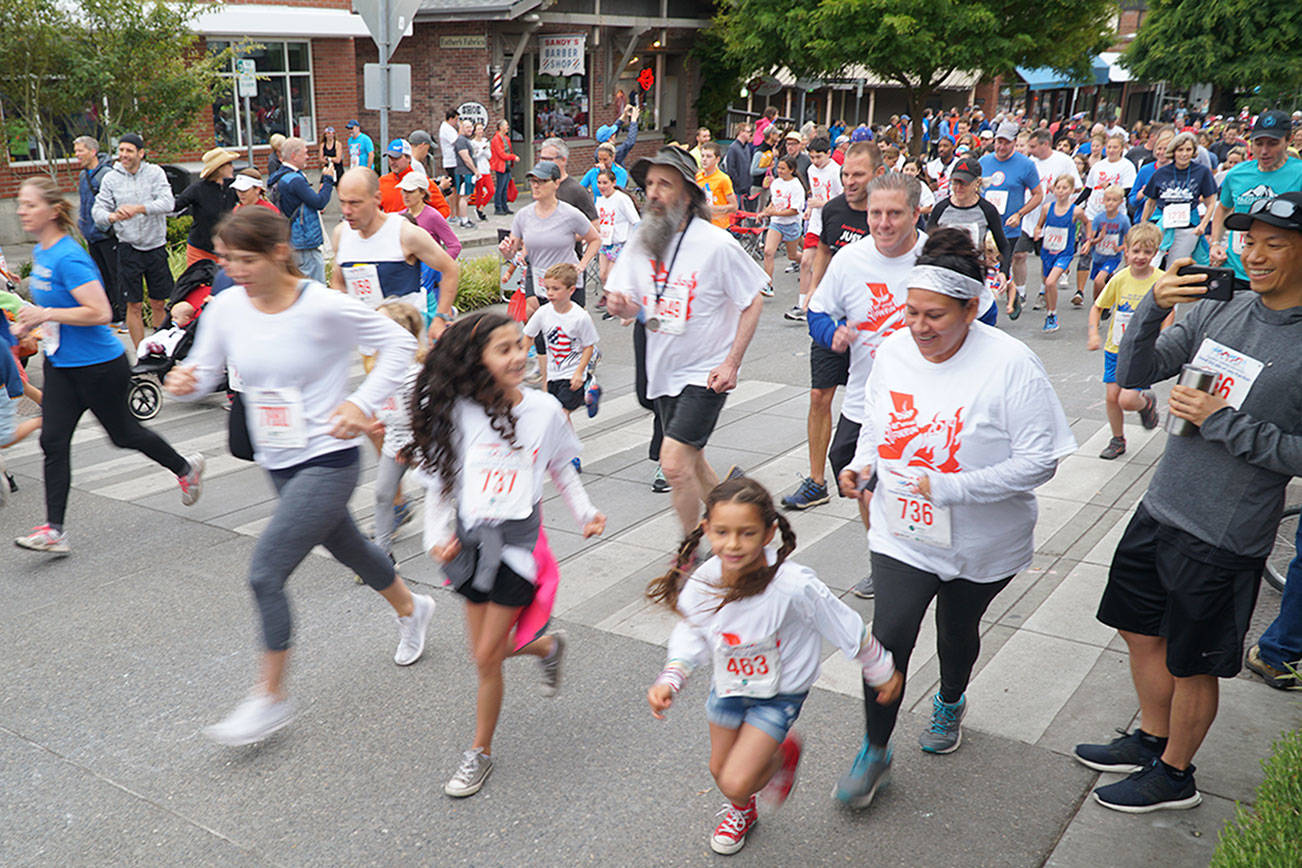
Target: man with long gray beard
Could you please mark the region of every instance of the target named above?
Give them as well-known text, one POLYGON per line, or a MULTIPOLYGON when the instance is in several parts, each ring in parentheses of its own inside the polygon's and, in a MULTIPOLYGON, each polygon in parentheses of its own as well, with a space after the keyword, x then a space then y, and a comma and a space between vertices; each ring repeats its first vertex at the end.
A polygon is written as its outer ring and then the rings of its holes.
POLYGON ((668 146, 632 166, 633 180, 646 191, 646 206, 641 224, 607 279, 608 309, 615 317, 636 317, 646 330, 647 391, 665 434, 659 462, 672 488, 672 500, 686 534, 698 524, 704 496, 720 481, 702 453, 731 389, 736 387, 741 361, 754 334, 763 305, 759 292, 768 278, 728 232, 712 224, 705 195, 695 182, 696 160, 682 147, 668 146))

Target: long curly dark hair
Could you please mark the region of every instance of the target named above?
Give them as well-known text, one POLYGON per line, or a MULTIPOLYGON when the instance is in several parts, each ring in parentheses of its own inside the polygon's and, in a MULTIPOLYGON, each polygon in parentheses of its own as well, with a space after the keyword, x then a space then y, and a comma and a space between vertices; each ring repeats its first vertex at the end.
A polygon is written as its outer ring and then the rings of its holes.
POLYGON ((508 443, 514 443, 515 425, 509 397, 482 362, 483 351, 494 331, 503 326, 517 324, 509 317, 490 311, 470 315, 450 325, 429 350, 417 379, 411 401, 412 439, 400 455, 409 464, 438 473, 444 497, 451 500, 459 474, 459 461, 456 449, 453 409, 459 397, 478 403, 489 416, 493 430, 508 443))
MULTIPOLYGON (((729 603, 762 593, 769 585, 788 556, 796 549, 796 534, 785 517, 777 511, 771 494, 757 481, 743 477, 719 483, 705 498, 704 519, 708 520, 712 509, 716 504, 728 502, 750 504, 756 507, 766 528, 777 525, 782 542, 773 565, 763 559, 724 588, 717 608, 721 608, 729 603)), ((704 535, 704 520, 681 543, 673 566, 667 573, 651 581, 646 592, 646 598, 676 611, 679 595, 690 574, 698 544, 704 535)))

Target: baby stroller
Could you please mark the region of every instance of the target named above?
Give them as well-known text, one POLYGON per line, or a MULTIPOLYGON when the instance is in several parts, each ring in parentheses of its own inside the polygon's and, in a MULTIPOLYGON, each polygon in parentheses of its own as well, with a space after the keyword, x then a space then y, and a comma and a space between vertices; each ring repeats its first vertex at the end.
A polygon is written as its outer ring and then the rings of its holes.
MULTIPOLYGON (((217 264, 210 260, 200 260, 191 265, 178 277, 172 294, 167 303, 168 315, 159 329, 142 342, 136 363, 130 368, 131 380, 127 396, 128 410, 139 421, 147 421, 158 415, 162 402, 162 382, 167 373, 187 355, 193 344, 203 306, 210 296, 212 284, 217 272, 217 264), (174 305, 184 300, 194 308, 195 314, 185 326, 176 326, 172 319, 171 311, 174 305)), ((220 389, 227 388, 224 382, 220 389)))

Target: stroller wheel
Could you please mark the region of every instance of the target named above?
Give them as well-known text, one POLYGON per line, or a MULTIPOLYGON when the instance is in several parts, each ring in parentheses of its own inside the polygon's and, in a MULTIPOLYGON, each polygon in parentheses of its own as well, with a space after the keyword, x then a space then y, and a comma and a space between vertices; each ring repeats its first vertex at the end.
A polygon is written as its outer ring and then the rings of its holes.
POLYGON ((129 412, 139 421, 147 421, 157 416, 161 408, 162 400, 162 392, 160 386, 151 379, 139 378, 133 378, 128 392, 127 399, 129 412))

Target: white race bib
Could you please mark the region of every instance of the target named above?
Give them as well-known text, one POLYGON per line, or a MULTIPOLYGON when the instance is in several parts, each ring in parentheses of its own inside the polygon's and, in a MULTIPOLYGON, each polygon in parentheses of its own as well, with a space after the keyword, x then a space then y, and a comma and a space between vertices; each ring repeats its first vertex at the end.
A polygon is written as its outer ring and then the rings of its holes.
POLYGON ((1239 409, 1264 367, 1264 363, 1209 338, 1204 339, 1192 362, 1194 366, 1215 372, 1217 376, 1210 393, 1220 396, 1233 408, 1239 409))
POLYGON ((1121 342, 1129 322, 1133 316, 1134 311, 1123 311, 1117 310, 1113 312, 1112 321, 1112 327, 1111 342, 1119 346, 1121 342))
POLYGON ((951 521, 949 508, 937 507, 926 498, 913 491, 909 481, 896 478, 887 484, 888 498, 884 504, 888 529, 892 535, 898 538, 943 548, 951 548, 951 521))
POLYGON ((1043 243, 1044 249, 1052 253, 1060 253, 1066 249, 1067 245, 1069 230, 1067 227, 1054 226, 1046 226, 1043 233, 1043 243))
POLYGON ((607 246, 612 243, 614 228, 614 217, 610 216, 602 215, 599 225, 599 233, 601 244, 607 246))
POLYGON ((1005 210, 1007 206, 1009 194, 1007 190, 997 189, 992 189, 985 192, 985 197, 995 208, 999 212, 1001 216, 1005 216, 1005 210))
POLYGON ((1231 250, 1237 255, 1241 256, 1244 250, 1244 246, 1243 233, 1239 231, 1230 231, 1231 250))
POLYGON ((48 358, 52 357, 57 351, 60 345, 60 323, 53 321, 47 321, 41 325, 41 335, 40 346, 44 355, 48 358))
POLYGON ((467 501, 464 506, 470 518, 480 520, 510 520, 527 518, 532 512, 533 471, 531 454, 521 449, 513 449, 502 443, 480 443, 472 446, 468 451, 465 468, 467 501))
POLYGON ((348 294, 370 307, 375 308, 384 300, 376 265, 371 263, 363 263, 351 266, 344 266, 342 269, 348 294))
POLYGON ((714 690, 717 697, 743 696, 757 698, 770 698, 777 694, 780 674, 780 660, 777 636, 771 636, 754 643, 730 645, 721 636, 716 638, 713 657, 714 667, 714 690))
POLYGON ((687 287, 671 284, 665 287, 664 292, 656 303, 654 316, 647 318, 647 329, 670 335, 680 335, 684 333, 689 314, 689 301, 687 287))
POLYGON ((244 392, 243 382, 234 364, 227 361, 227 377, 229 390, 233 392, 244 392))
POLYGON ((1101 238, 1097 248, 1098 252, 1102 255, 1107 256, 1113 256, 1119 252, 1119 238, 1117 233, 1105 233, 1101 238))
POLYGON ((247 388, 245 392, 247 415, 252 424, 253 439, 260 448, 302 448, 308 445, 303 402, 300 390, 293 387, 277 388, 247 388))
POLYGON ((1190 203, 1186 202, 1169 204, 1164 208, 1162 221, 1164 228, 1175 229, 1189 228, 1191 211, 1190 203))

